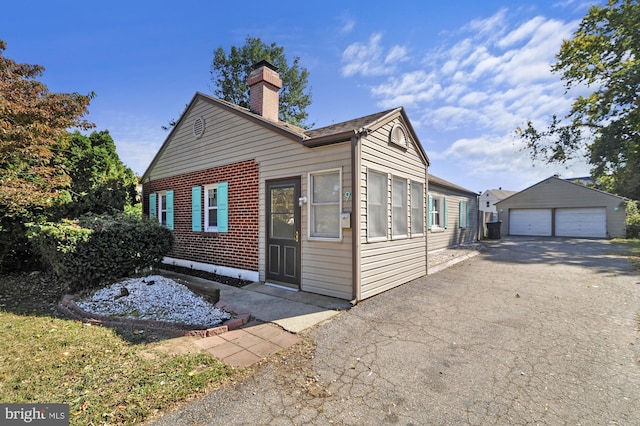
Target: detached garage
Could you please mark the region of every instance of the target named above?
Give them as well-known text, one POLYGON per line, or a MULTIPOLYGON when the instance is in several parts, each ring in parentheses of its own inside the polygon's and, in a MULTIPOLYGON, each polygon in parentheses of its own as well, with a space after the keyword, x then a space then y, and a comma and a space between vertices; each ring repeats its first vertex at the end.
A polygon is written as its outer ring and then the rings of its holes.
POLYGON ((505 235, 578 237, 593 238, 625 237, 625 198, 552 176, 495 204, 502 224, 501 233, 505 235))

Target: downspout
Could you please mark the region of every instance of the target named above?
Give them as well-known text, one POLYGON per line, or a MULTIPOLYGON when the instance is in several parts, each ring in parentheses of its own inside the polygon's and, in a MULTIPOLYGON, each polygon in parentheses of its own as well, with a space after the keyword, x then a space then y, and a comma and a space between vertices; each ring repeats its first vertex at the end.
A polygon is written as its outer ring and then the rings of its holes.
POLYGON ((428 161, 425 170, 425 192, 423 195, 423 197, 427 196, 423 200, 424 205, 423 208, 427 213, 425 217, 426 223, 423 223, 423 227, 427 228, 425 232, 425 251, 426 249, 425 258, 427 263, 426 267, 427 275, 429 275, 429 270, 428 266, 429 254, 428 256, 429 248, 429 232, 428 225, 429 217, 430 213, 428 205, 429 205, 428 201, 429 191, 429 173, 428 171, 429 165, 428 161))
POLYGON ((480 191, 476 197, 476 207, 477 211, 476 218, 477 216, 476 231, 476 241, 480 242, 483 238, 483 232, 480 231, 484 229, 483 227, 485 225, 482 223, 484 219, 484 215, 483 214, 481 218, 481 212, 479 207, 480 205, 480 199, 481 193, 480 191))
POLYGON ((360 143, 361 137, 367 135, 367 131, 363 129, 356 133, 351 139, 351 158, 352 194, 352 211, 351 215, 352 237, 352 305, 356 305, 361 298, 361 248, 360 244, 361 222, 360 202, 361 196, 361 156, 360 143))

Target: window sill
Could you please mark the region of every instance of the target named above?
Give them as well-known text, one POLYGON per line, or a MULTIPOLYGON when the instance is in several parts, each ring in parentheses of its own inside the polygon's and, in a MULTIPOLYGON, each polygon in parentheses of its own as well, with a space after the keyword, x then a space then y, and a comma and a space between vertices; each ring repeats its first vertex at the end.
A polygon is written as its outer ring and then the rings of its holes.
POLYGON ((431 233, 441 233, 445 231, 446 229, 447 228, 437 227, 433 226, 430 230, 431 233))
POLYGON ((367 239, 367 243, 385 242, 388 241, 387 237, 368 237, 367 239))
POLYGON ((406 234, 401 234, 403 235, 396 235, 392 236, 392 240, 398 240, 407 239, 410 237, 406 234))
POLYGON ((315 241, 334 242, 341 242, 343 238, 339 237, 323 237, 315 236, 311 236, 307 238, 310 241, 315 241))

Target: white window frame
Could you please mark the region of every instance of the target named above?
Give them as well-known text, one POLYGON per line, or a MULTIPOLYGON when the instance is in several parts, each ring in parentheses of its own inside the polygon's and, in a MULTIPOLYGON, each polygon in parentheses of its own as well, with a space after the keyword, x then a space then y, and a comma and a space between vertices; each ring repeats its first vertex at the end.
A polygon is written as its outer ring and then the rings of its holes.
POLYGON ((388 221, 389 219, 389 177, 387 173, 371 169, 367 169, 367 241, 369 242, 388 241, 389 227, 388 221), (385 186, 383 189, 384 198, 383 198, 385 221, 385 234, 378 236, 372 236, 371 233, 370 219, 372 215, 371 202, 371 174, 376 174, 385 177, 385 186))
POLYGON ((159 223, 165 226, 166 226, 167 222, 167 220, 166 213, 167 215, 166 203, 167 191, 159 191, 161 192, 157 192, 157 218, 159 223), (163 210, 162 205, 162 201, 165 200, 165 207, 163 210), (164 214, 164 221, 163 218, 163 212, 164 214))
POLYGON ((445 230, 444 221, 444 213, 445 197, 438 195, 432 195, 432 209, 429 213, 431 216, 431 228, 432 230, 436 229, 440 229, 445 230), (438 209, 435 209, 436 201, 438 205, 438 209), (436 214, 438 218, 437 224, 435 219, 436 214))
POLYGON ((210 184, 203 186, 204 192, 204 201, 203 205, 204 213, 204 232, 218 232, 218 226, 209 226, 209 221, 210 211, 214 209, 216 216, 216 222, 217 224, 217 214, 218 208, 217 204, 211 207, 209 205, 209 190, 214 188, 217 192, 217 183, 215 184, 210 184))
POLYGON ((308 193, 308 239, 318 241, 342 241, 342 228, 340 218, 342 211, 342 168, 335 168, 333 169, 319 170, 317 171, 309 172, 307 177, 308 193), (332 174, 338 172, 338 202, 316 202, 314 199, 314 176, 332 174), (337 214, 338 232, 334 235, 332 234, 324 235, 320 233, 316 233, 313 229, 315 207, 318 206, 337 205, 337 214))
POLYGON ((425 206, 424 191, 424 183, 416 181, 410 181, 411 188, 410 189, 410 194, 411 198, 410 203, 411 224, 410 228, 411 236, 413 237, 424 236, 425 224, 425 217, 424 210, 425 212, 424 204, 425 206), (414 186, 420 186, 420 193, 418 196, 414 197, 414 186), (413 213, 419 210, 420 212, 419 216, 421 226, 417 224, 415 219, 417 215, 413 213), (413 201, 418 201, 420 205, 415 205, 413 201))
POLYGON ((402 239, 410 237, 409 236, 408 207, 408 179, 393 175, 391 179, 391 189, 392 193, 391 200, 391 217, 392 229, 391 231, 392 239, 402 239), (404 219, 404 230, 395 230, 395 223, 397 204, 396 206, 397 195, 402 197, 402 205, 398 206, 403 210, 399 213, 404 219), (396 182, 403 184, 402 189, 400 194, 397 194, 396 188, 396 182))

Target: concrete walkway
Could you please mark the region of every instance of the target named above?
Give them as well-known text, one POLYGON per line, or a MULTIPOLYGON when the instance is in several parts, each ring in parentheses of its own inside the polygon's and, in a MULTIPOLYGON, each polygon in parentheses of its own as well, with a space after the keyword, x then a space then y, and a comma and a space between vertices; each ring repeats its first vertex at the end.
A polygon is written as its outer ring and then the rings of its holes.
POLYGON ((220 290, 220 300, 232 307, 225 309, 248 312, 254 320, 241 327, 219 335, 206 337, 186 336, 168 340, 157 348, 172 353, 207 352, 229 365, 238 368, 248 367, 268 356, 290 347, 301 340, 296 334, 333 318, 351 307, 349 301, 303 292, 297 292, 258 283, 239 288, 187 275, 162 270, 163 275, 196 290, 207 292, 216 289, 220 290))

